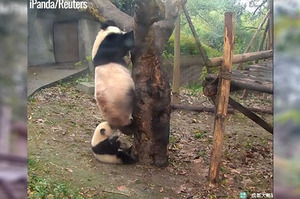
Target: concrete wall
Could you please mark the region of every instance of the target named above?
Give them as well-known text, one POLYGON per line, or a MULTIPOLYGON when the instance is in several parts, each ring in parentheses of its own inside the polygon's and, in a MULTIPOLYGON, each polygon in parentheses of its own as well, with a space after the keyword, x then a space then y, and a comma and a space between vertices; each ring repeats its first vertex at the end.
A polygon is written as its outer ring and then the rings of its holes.
POLYGON ((93 19, 89 14, 76 11, 77 10, 30 10, 29 15, 29 26, 28 49, 28 60, 29 66, 33 66, 47 64, 52 64, 56 63, 55 57, 53 35, 54 35, 53 28, 53 23, 69 23, 78 22, 78 42, 79 60, 83 61, 86 57, 91 55, 92 47, 95 38, 97 34, 100 29, 100 24, 93 19))
POLYGON ((29 30, 28 45, 29 46, 28 51, 28 61, 30 66, 32 66, 44 64, 50 64, 55 63, 54 53, 53 42, 53 20, 51 19, 36 18, 34 21, 33 25, 31 26, 29 30))
MULTIPOLYGON (((201 83, 200 77, 202 73, 203 63, 199 62, 199 64, 195 65, 196 61, 193 61, 192 63, 193 57, 194 56, 183 56, 181 57, 182 63, 180 69, 180 86, 185 86, 196 83, 201 83)), ((172 85, 173 77, 173 63, 169 61, 164 61, 164 66, 166 69, 169 80, 172 85)))
MULTIPOLYGON (((97 34, 100 29, 100 25, 98 22, 86 19, 80 19, 78 25, 78 32, 79 40, 78 38, 79 44, 79 56, 80 60, 85 60, 85 58, 90 55, 91 57, 93 44, 97 34)), ((90 60, 89 65, 90 71, 92 71, 94 70, 92 62, 90 60)))

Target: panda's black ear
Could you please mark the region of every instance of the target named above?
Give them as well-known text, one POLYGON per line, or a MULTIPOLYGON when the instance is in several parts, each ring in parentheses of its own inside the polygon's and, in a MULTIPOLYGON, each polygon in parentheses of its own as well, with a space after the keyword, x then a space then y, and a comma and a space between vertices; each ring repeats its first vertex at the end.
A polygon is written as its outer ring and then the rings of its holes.
POLYGON ((101 25, 101 29, 105 30, 108 26, 116 26, 115 22, 111 20, 108 20, 101 25))
POLYGON ((133 30, 129 32, 124 34, 124 42, 125 46, 129 48, 130 49, 134 48, 135 44, 134 39, 134 34, 133 30))
POLYGON ((104 129, 100 129, 100 131, 101 135, 105 135, 105 129, 103 128, 104 129))

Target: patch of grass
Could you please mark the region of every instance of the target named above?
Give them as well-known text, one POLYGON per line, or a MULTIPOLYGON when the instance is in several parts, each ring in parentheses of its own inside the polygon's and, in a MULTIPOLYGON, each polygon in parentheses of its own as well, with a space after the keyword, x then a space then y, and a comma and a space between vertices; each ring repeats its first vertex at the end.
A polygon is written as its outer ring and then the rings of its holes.
POLYGON ((254 139, 251 137, 250 138, 246 140, 245 147, 245 148, 249 149, 253 147, 254 143, 254 139))
POLYGON ((190 90, 189 91, 189 94, 193 96, 201 95, 203 92, 203 86, 199 83, 196 83, 192 84, 186 87, 186 89, 190 90))
POLYGON ((30 97, 28 100, 28 102, 32 104, 33 105, 35 105, 37 100, 35 97, 30 97))
POLYGON ((60 88, 62 92, 66 92, 68 90, 66 89, 74 85, 74 82, 73 81, 59 80, 57 83, 57 84, 60 88))
POLYGON ((43 198, 73 198, 82 199, 86 198, 80 195, 78 190, 74 191, 70 189, 69 185, 68 185, 64 183, 51 182, 50 180, 39 178, 41 177, 35 176, 29 176, 28 185, 29 195, 28 193, 28 198, 32 199, 43 198))
POLYGON ((206 132, 207 131, 196 131, 194 137, 197 139, 202 139, 204 136, 206 132))
POLYGON ((220 169, 221 172, 223 173, 227 173, 227 169, 226 168, 221 166, 220 169))
POLYGON ((92 56, 86 56, 85 60, 90 61, 92 61, 92 56))
POLYGON ((80 196, 79 190, 72 190, 69 184, 59 182, 59 183, 54 180, 45 179, 41 177, 36 174, 36 171, 41 171, 45 172, 42 168, 37 161, 31 158, 28 158, 28 183, 27 187, 28 193, 28 198, 31 199, 58 198, 67 198, 82 199, 86 198, 81 195, 80 196))
POLYGON ((37 165, 37 163, 34 159, 30 158, 29 157, 27 161, 28 167, 33 167, 37 165))
POLYGON ((177 148, 177 141, 178 143, 179 139, 173 135, 170 135, 169 142, 170 142, 170 146, 173 148, 177 148))
POLYGON ((210 195, 209 199, 216 199, 217 198, 216 195, 210 195))
POLYGON ((206 152, 204 151, 198 151, 197 155, 200 157, 204 157, 206 154, 206 152))
POLYGON ((224 156, 225 158, 230 160, 232 158, 232 154, 227 150, 224 151, 224 156))
POLYGON ((77 84, 81 82, 90 82, 91 81, 91 77, 88 73, 87 75, 80 77, 74 81, 76 82, 74 83, 78 83, 77 84))
POLYGON ((76 67, 78 67, 82 66, 83 62, 81 61, 78 62, 74 64, 76 67))
POLYGON ((259 138, 261 145, 265 146, 269 143, 268 142, 267 138, 266 138, 262 136, 260 137, 259 138))
POLYGON ((211 144, 213 143, 213 138, 209 137, 208 139, 208 143, 211 144))

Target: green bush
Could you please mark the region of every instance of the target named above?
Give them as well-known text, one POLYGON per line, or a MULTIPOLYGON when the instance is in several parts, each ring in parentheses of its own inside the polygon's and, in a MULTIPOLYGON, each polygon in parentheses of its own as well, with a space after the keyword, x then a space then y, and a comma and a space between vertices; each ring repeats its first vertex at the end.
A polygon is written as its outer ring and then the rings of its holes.
MULTIPOLYGON (((200 52, 199 51, 194 38, 193 36, 182 35, 180 39, 181 39, 180 44, 181 55, 199 55, 200 52)), ((164 58, 173 58, 174 52, 174 34, 172 34, 167 43, 165 49, 164 54, 164 58)), ((210 57, 218 57, 222 55, 222 52, 219 52, 219 51, 208 46, 204 44, 202 44, 203 47, 209 58, 210 57)))

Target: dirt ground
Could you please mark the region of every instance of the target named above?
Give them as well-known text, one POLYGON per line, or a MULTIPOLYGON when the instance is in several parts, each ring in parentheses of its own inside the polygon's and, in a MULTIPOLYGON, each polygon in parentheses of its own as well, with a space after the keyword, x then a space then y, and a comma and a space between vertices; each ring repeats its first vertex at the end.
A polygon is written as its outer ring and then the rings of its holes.
MULTIPOLYGON (((228 116, 221 167, 219 184, 211 186, 207 180, 212 144, 212 137, 214 117, 213 113, 201 113, 176 110, 171 113, 171 129, 169 151, 169 166, 165 168, 157 168, 153 166, 137 164, 133 165, 114 165, 104 164, 96 161, 91 152, 90 142, 94 128, 102 121, 92 96, 76 90, 74 83, 61 84, 51 88, 45 89, 35 94, 28 102, 28 160, 34 160, 38 166, 29 171, 29 175, 35 175, 52 181, 70 184, 71 189, 78 189, 81 196, 85 198, 129 198, 138 199, 145 198, 149 199, 206 198, 239 198, 240 192, 245 191, 250 195, 254 193, 272 193, 273 172, 272 159, 273 155, 272 142, 272 135, 253 122, 236 111, 228 116)), ((182 89, 181 94, 182 104, 188 104, 213 106, 202 94, 194 90, 182 89)), ((272 96, 264 96, 258 93, 250 94, 248 100, 242 101, 245 105, 257 108, 272 109, 272 96)), ((260 115, 271 124, 273 120, 271 115, 260 115)), ((131 141, 127 137, 121 136, 124 142, 131 141)))

